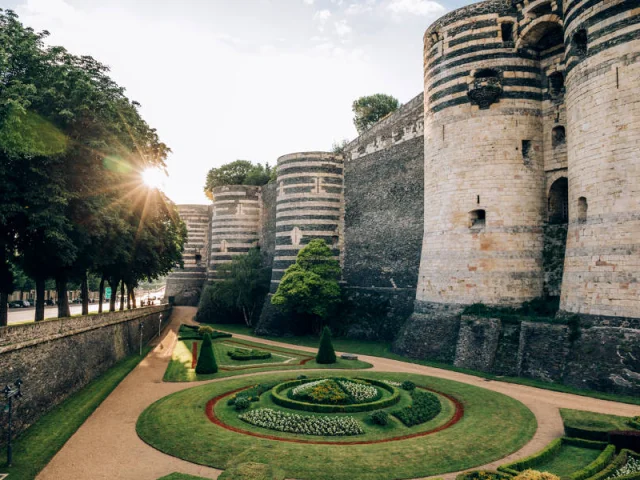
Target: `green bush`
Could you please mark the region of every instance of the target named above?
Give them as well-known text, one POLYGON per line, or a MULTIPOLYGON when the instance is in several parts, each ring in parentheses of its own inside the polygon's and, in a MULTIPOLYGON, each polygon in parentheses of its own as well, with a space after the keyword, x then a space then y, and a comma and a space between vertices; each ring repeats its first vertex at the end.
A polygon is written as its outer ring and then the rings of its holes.
POLYGON ((410 391, 412 401, 412 405, 403 408, 392 412, 392 415, 402 422, 405 426, 409 427, 422 424, 436 417, 440 412, 442 407, 440 401, 437 396, 432 393, 416 389, 410 391))
POLYGON ((628 421, 629 426, 630 426, 633 428, 640 430, 640 416, 637 416, 628 421))
POLYGON ((475 471, 471 471, 462 473, 456 476, 456 480, 506 480, 511 479, 511 476, 500 472, 492 471, 480 470, 475 471))
MULTIPOLYGON (((202 340, 203 337, 201 333, 199 333, 201 326, 189 325, 183 324, 179 327, 178 336, 180 340, 202 340)), ((223 338, 228 338, 232 337, 232 334, 223 332, 215 331, 212 328, 210 334, 212 339, 223 338)), ((211 328, 210 326, 205 328, 211 328)))
POLYGON ((331 364, 336 363, 337 360, 334 348, 331 341, 331 336, 329 328, 326 325, 323 330, 318 351, 316 358, 316 362, 319 364, 331 364))
POLYGON ((603 470, 608 465, 609 465, 615 456, 616 450, 614 445, 608 445, 595 460, 581 469, 569 475, 569 480, 583 480, 588 478, 603 470))
POLYGON ((205 333, 197 363, 195 370, 196 374, 210 374, 217 373, 218 368, 212 344, 211 337, 208 333, 205 333))
POLYGON ((251 462, 247 462, 236 465, 229 468, 220 474, 217 480, 284 480, 284 473, 266 464, 251 462))
POLYGON ((234 405, 235 405, 235 409, 238 411, 242 411, 248 409, 250 406, 251 402, 248 397, 244 396, 243 396, 236 398, 234 405))
POLYGON ((389 422, 389 415, 386 411, 382 410, 378 410, 371 413, 368 418, 370 422, 376 425, 386 426, 389 422))
POLYGON ((415 389, 416 387, 415 383, 411 381, 405 381, 401 383, 401 388, 407 391, 411 391, 415 389))
POLYGON ((241 397, 246 397, 252 402, 257 402, 262 394, 270 390, 280 382, 274 382, 272 383, 264 383, 258 384, 252 387, 242 391, 238 393, 229 399, 227 403, 230 406, 234 405, 236 400, 241 397))
POLYGON ((253 350, 241 349, 237 349, 232 351, 227 351, 227 354, 231 359, 240 361, 268 359, 272 357, 271 353, 259 350, 251 349, 253 350))
POLYGON ((202 325, 198 327, 198 334, 202 336, 206 333, 210 334, 211 336, 214 332, 214 329, 211 327, 206 325, 202 325))

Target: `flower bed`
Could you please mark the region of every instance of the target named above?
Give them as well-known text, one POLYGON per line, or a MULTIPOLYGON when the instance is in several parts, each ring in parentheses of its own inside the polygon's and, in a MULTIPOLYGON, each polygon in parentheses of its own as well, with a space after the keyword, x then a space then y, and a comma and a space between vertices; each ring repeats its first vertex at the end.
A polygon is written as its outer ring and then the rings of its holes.
POLYGON ((308 435, 321 436, 350 436, 363 434, 364 432, 359 423, 352 417, 321 417, 283 412, 267 408, 254 409, 238 416, 240 419, 250 424, 264 428, 277 431, 308 435))
POLYGON ((237 348, 231 351, 227 351, 227 354, 231 359, 240 361, 255 360, 260 360, 272 358, 272 354, 269 352, 259 350, 251 349, 245 349, 237 348))
POLYGON ((361 381, 340 380, 337 382, 356 403, 360 403, 372 401, 380 397, 380 393, 378 389, 361 381))
POLYGON ((629 478, 640 478, 640 459, 633 457, 629 457, 626 463, 622 466, 615 470, 607 479, 622 478, 622 477, 629 478))
POLYGON ((442 407, 437 396, 429 392, 415 389, 410 392, 411 397, 413 401, 412 405, 406 407, 392 412, 391 414, 401 421, 405 426, 410 427, 424 423, 436 417, 440 412, 442 407))

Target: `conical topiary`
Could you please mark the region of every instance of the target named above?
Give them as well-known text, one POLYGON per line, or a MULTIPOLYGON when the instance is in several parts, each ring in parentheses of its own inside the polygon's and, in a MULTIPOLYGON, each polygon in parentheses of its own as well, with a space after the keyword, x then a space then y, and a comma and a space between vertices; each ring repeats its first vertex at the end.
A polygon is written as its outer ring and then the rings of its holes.
POLYGON ((316 362, 319 364, 331 364, 336 363, 336 355, 331 340, 331 336, 329 328, 326 325, 323 330, 321 338, 318 352, 316 358, 316 362))
POLYGON ((212 374, 217 372, 218 368, 213 348, 211 337, 209 333, 205 333, 203 336, 203 340, 195 371, 198 374, 212 374))

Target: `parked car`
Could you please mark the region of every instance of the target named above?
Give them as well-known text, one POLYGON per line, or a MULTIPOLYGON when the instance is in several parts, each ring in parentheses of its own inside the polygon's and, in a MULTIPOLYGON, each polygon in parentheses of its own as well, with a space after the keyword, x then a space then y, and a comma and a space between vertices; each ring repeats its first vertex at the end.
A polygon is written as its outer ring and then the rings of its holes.
POLYGON ((29 302, 24 300, 20 300, 16 301, 13 301, 9 303, 9 308, 27 308, 31 306, 29 302))
POLYGON ((56 305, 55 304, 55 303, 52 299, 49 299, 45 300, 45 305, 50 306, 56 305))
POLYGON ((73 304, 80 304, 82 303, 82 299, 81 298, 77 298, 72 301, 73 304))

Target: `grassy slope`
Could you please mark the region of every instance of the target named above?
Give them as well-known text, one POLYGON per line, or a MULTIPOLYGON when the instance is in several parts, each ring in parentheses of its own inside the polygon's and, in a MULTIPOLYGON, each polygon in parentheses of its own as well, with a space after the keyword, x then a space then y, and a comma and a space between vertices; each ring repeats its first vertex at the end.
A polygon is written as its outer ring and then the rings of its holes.
POLYGON ((595 460, 602 452, 601 450, 584 448, 570 445, 562 445, 557 454, 535 466, 535 470, 552 473, 558 476, 567 476, 583 468, 595 460))
MULTIPOLYGON (((474 467, 501 458, 519 449, 531 438, 537 427, 535 417, 523 404, 507 396, 469 385, 442 379, 409 374, 366 372, 366 377, 397 380, 399 376, 456 396, 464 402, 465 415, 460 422, 450 428, 432 435, 394 442, 352 446, 343 449, 338 445, 320 445, 300 444, 256 438, 226 430, 205 419, 205 406, 209 399, 221 393, 258 382, 267 382, 287 379, 289 375, 285 372, 251 377, 230 379, 184 390, 161 399, 145 410, 138 419, 137 430, 141 438, 159 450, 189 461, 221 468, 247 461, 266 463, 285 471, 287 478, 305 478, 317 480, 381 480, 419 477, 474 467)), ((359 372, 346 372, 342 376, 363 375, 359 372)))
MULTIPOLYGON (((452 365, 438 362, 409 358, 391 352, 391 344, 388 342, 346 339, 342 338, 331 339, 335 349, 338 351, 375 356, 463 373, 493 380, 529 386, 594 398, 631 404, 640 405, 640 397, 612 394, 590 390, 580 389, 568 386, 519 377, 507 377, 456 367, 452 365)), ((293 337, 257 337, 247 326, 230 324, 217 324, 212 326, 217 329, 225 332, 240 334, 302 346, 317 347, 319 339, 313 336, 293 337)))
MULTIPOLYGON (((171 382, 183 382, 198 381, 244 374, 278 370, 305 369, 315 369, 319 368, 330 369, 360 369, 371 368, 371 364, 364 362, 338 359, 336 364, 319 366, 314 359, 303 365, 299 365, 297 359, 291 367, 280 363, 272 364, 268 362, 280 362, 280 359, 270 359, 264 363, 264 367, 248 369, 241 369, 226 371, 220 370, 217 374, 203 375, 197 375, 192 367, 192 340, 178 342, 175 348, 164 376, 164 381, 171 382)), ((247 361, 247 362, 232 360, 226 355, 226 347, 222 345, 227 339, 218 339, 213 341, 216 357, 219 366, 243 367, 249 364, 253 365, 262 361, 247 361)), ((281 348, 275 348, 284 355, 289 355, 298 359, 309 358, 313 354, 302 354, 298 351, 281 348)), ((263 344, 233 339, 251 348, 264 348, 263 344)), ((275 354, 278 352, 270 352, 275 354)))
POLYGON ((631 417, 626 417, 596 413, 592 412, 569 409, 560 409, 560 413, 562 417, 564 424, 571 427, 598 430, 634 430, 628 423, 631 417))
POLYGON ((204 477, 200 477, 186 474, 178 473, 173 473, 171 474, 160 478, 157 480, 208 480, 204 477))
MULTIPOLYGON (((143 353, 142 357, 134 355, 122 360, 106 372, 42 417, 24 432, 14 441, 13 456, 14 460, 12 468, 0 467, 0 473, 8 473, 11 480, 23 479, 28 480, 33 479, 39 473, 75 432, 102 402, 148 353, 149 347, 143 353)), ((4 463, 6 457, 6 450, 1 450, 0 457, 4 463)))

